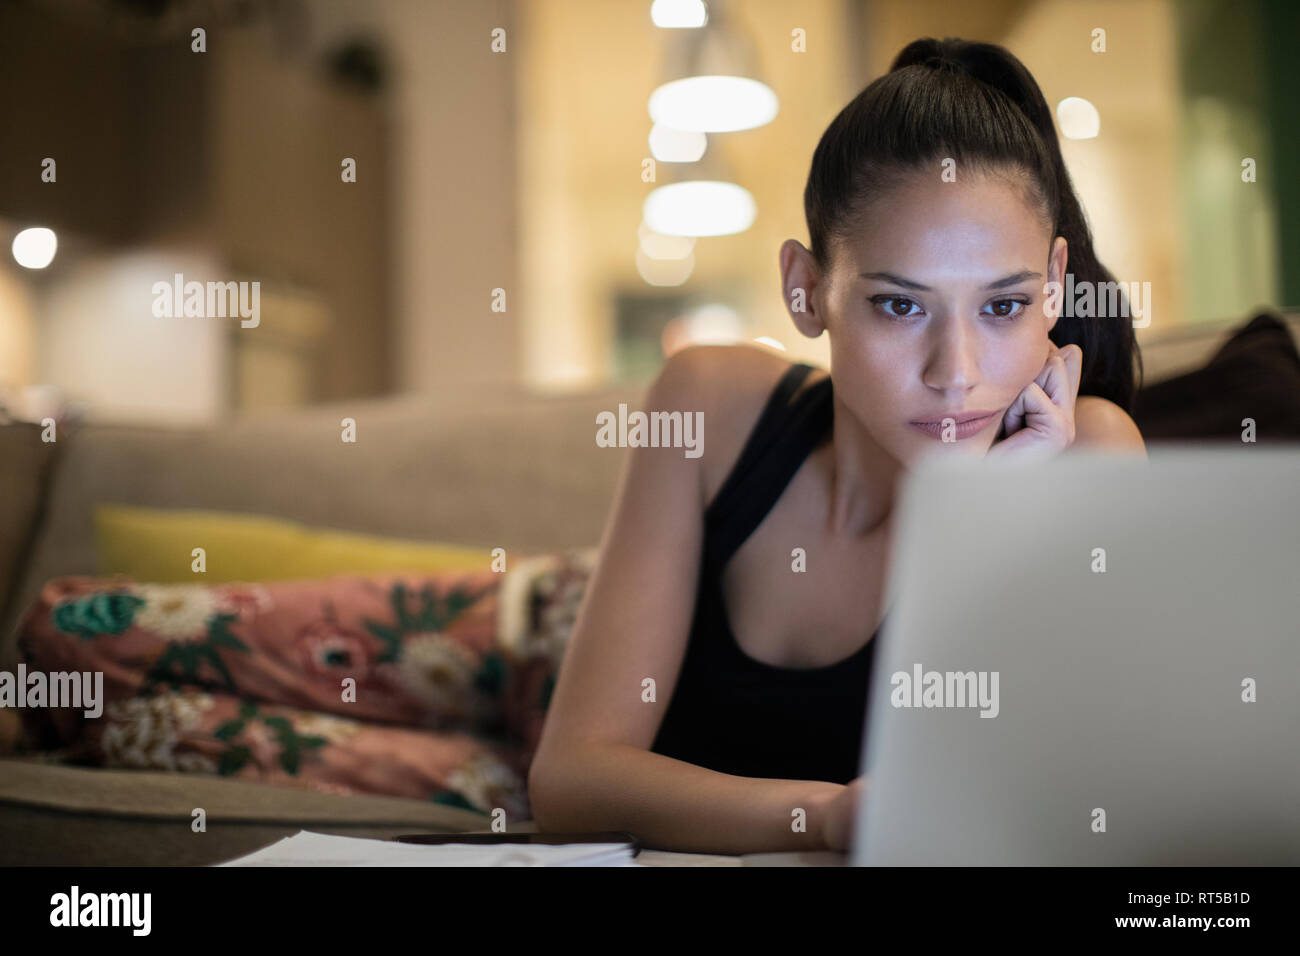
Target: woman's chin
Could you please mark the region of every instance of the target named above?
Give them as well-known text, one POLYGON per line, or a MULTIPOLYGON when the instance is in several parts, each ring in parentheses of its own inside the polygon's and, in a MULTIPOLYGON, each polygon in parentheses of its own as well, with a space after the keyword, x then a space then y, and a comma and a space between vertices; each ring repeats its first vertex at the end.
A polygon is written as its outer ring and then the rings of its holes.
POLYGON ((981 458, 986 455, 992 444, 992 440, 986 436, 975 436, 959 441, 947 442, 921 435, 917 439, 911 440, 905 454, 901 458, 908 467, 912 467, 929 458, 947 458, 958 457, 981 458))

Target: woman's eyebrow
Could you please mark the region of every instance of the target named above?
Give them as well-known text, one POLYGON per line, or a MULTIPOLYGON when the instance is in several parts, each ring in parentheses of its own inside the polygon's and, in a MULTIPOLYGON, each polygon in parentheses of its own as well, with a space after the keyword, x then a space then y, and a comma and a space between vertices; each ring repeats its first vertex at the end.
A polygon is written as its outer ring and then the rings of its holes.
POLYGON ((992 289, 996 289, 1016 285, 1031 279, 1042 279, 1041 273, 1025 269, 1009 275, 988 284, 985 288, 992 289))
MULTIPOLYGON (((863 272, 859 276, 866 279, 880 280, 917 291, 927 292, 934 291, 926 286, 909 279, 886 272, 875 272, 871 273, 863 272)), ((1041 279, 1041 273, 1028 270, 1022 270, 988 283, 984 288, 991 289, 998 289, 1019 284, 1030 279, 1041 279)))

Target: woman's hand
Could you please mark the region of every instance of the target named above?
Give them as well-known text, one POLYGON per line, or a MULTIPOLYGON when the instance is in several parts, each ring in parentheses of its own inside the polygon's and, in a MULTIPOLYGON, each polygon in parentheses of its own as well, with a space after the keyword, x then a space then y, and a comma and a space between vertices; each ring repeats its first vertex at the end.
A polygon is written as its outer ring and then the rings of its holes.
POLYGON ((866 788, 866 776, 857 778, 847 785, 826 804, 823 810, 822 825, 822 839, 829 849, 844 852, 848 851, 858 804, 866 788))
POLYGON ((1005 437, 995 441, 986 456, 1030 460, 1037 460, 1057 454, 1073 443, 1075 436, 1075 405, 1081 376, 1082 350, 1078 345, 1071 344, 1059 349, 1053 347, 1042 370, 1020 393, 1004 415, 1001 432, 1005 437))

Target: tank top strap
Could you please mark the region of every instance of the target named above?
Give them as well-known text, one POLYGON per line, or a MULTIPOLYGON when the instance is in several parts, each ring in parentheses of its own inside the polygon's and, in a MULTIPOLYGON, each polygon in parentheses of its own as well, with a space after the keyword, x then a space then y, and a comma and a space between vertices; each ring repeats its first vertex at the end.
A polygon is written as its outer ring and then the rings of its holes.
POLYGON ((810 364, 800 363, 789 368, 775 387, 739 458, 705 514, 707 543, 705 561, 715 569, 720 569, 760 523, 779 498, 812 449, 820 442, 831 422, 832 407, 829 377, 801 394, 791 403, 791 398, 814 368, 810 364))
POLYGON ((779 430, 779 419, 789 411, 790 400, 814 368, 806 363, 797 363, 788 368, 772 391, 737 460, 705 513, 724 513, 735 488, 758 460, 762 458, 768 446, 779 430))

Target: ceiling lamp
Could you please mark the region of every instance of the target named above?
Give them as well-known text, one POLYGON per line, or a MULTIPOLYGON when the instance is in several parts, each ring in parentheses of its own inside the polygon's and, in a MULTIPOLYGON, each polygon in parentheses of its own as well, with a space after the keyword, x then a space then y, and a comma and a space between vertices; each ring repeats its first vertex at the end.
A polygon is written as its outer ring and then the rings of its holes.
POLYGON ((668 79, 650 95, 649 114, 655 122, 675 129, 699 132, 730 132, 765 125, 777 115, 779 104, 775 93, 758 79, 758 62, 753 39, 725 12, 726 6, 719 0, 712 1, 706 26, 674 36, 665 75, 668 79))
POLYGON ((659 186, 647 196, 643 205, 643 217, 647 225, 657 233, 679 236, 717 236, 734 234, 748 229, 756 215, 756 203, 748 191, 737 184, 718 180, 689 180, 659 186))
POLYGON ((652 259, 669 260, 685 259, 692 254, 696 240, 692 237, 656 233, 643 220, 638 228, 639 249, 652 259))
POLYGON ((683 259, 671 260, 653 259, 638 247, 635 258, 638 271, 644 281, 653 286, 676 286, 684 284, 693 271, 695 263, 693 252, 683 259))
POLYGON ((649 147, 654 158, 661 162, 695 162, 702 157, 707 146, 707 136, 701 132, 676 129, 659 124, 654 124, 649 135, 649 147))
POLYGON ((702 0, 654 0, 651 9, 651 15, 654 26, 662 28, 694 28, 703 27, 708 21, 708 12, 702 0))
POLYGON ((1078 97, 1068 97, 1061 100, 1058 104, 1056 112, 1062 135, 1069 139, 1085 139, 1098 137, 1100 127, 1100 118, 1096 107, 1088 100, 1078 97))
POLYGON ((44 269, 53 261, 57 248, 57 236, 52 230, 42 227, 35 227, 22 230, 13 239, 11 249, 15 262, 28 269, 44 269))

